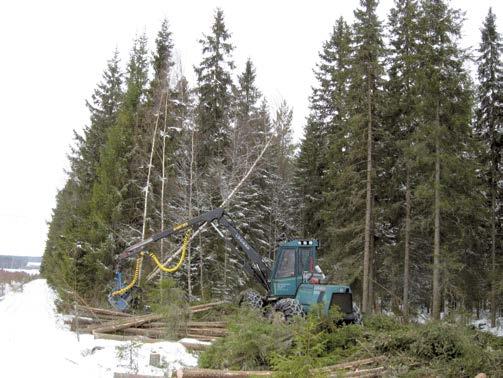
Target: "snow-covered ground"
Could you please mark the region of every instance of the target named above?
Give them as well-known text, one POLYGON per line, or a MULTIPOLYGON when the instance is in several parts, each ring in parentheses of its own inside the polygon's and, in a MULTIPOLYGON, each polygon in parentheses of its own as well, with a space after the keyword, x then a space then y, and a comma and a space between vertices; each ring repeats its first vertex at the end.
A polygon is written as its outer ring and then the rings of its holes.
POLYGON ((189 353, 179 342, 163 342, 147 344, 138 344, 108 340, 95 340, 92 335, 80 335, 80 341, 75 333, 69 331, 61 316, 56 313, 54 302, 57 296, 48 286, 45 280, 38 279, 25 284, 22 291, 7 291, 4 297, 0 299, 0 377, 112 377, 114 372, 134 372, 140 374, 162 375, 169 369, 175 369, 181 366, 196 366, 197 358, 189 353), (149 366, 149 355, 154 351, 160 354, 166 368, 162 369, 149 366))

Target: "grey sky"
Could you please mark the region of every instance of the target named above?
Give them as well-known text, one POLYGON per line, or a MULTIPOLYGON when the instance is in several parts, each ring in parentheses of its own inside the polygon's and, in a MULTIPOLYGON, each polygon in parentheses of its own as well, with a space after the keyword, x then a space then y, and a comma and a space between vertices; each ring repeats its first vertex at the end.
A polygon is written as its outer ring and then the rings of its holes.
MULTIPOLYGON (((119 49, 124 63, 135 34, 145 31, 152 42, 163 18, 168 17, 176 48, 185 74, 192 82, 194 77, 192 66, 200 62, 199 38, 209 31, 215 7, 224 9, 226 23, 236 47, 234 56, 238 71, 242 71, 245 60, 250 57, 256 66, 258 85, 274 109, 283 98, 294 108, 294 134, 299 140, 306 115, 314 68, 322 42, 327 39, 335 21, 341 15, 351 21, 358 1, 293 1, 284 0, 224 1, 184 0, 174 1, 88 0, 84 1, 28 0, 5 0, 0 3, 0 39, 3 52, 0 62, 1 87, 0 96, 0 170, 2 179, 0 187, 0 254, 39 255, 43 253, 47 230, 46 221, 50 219, 56 192, 64 184, 68 153, 74 130, 80 131, 88 122, 88 113, 85 105, 115 47, 119 49)), ((467 1, 455 0, 451 4, 466 11, 464 45, 477 47, 480 37, 479 29, 488 9, 491 5, 498 18, 499 31, 503 33, 503 2, 494 0, 467 1)), ((381 1, 379 12, 382 20, 386 17, 392 1, 381 1)))

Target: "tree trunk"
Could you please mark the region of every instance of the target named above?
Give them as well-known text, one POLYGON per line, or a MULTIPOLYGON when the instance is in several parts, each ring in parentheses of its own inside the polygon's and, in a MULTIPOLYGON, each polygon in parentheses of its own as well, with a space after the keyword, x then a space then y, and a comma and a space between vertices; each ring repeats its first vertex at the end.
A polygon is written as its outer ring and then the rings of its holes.
MULTIPOLYGON (((375 263, 375 240, 373 231, 374 229, 373 219, 371 223, 371 228, 372 232, 370 236, 369 264, 369 273, 368 296, 368 305, 370 313, 376 312, 376 303, 375 298, 374 283, 375 277, 374 275, 375 271, 374 267, 375 263)), ((372 201, 372 212, 374 208, 374 201, 372 201)))
MULTIPOLYGON (((143 219, 141 240, 143 241, 145 238, 147 219, 148 203, 148 199, 150 191, 150 181, 151 173, 153 165, 153 159, 158 126, 160 110, 159 108, 158 114, 157 112, 154 130, 152 137, 152 143, 149 160, 145 190, 144 201, 143 219)), ((141 282, 142 268, 141 270, 142 264, 142 259, 140 259, 140 268, 138 274, 138 282, 141 282)), ((162 101, 162 94, 161 96, 161 103, 162 101)))
POLYGON ((436 118, 435 164, 434 200, 434 239, 433 262, 433 287, 432 310, 432 317, 435 321, 440 319, 441 292, 440 283, 440 152, 439 133, 440 129, 439 118, 439 109, 437 104, 436 114, 436 118))
MULTIPOLYGON (((190 220, 192 217, 192 194, 193 176, 194 154, 194 130, 191 130, 191 155, 189 177, 189 185, 188 208, 188 216, 190 220)), ((190 240, 187 247, 188 251, 187 260, 187 277, 188 291, 189 299, 191 298, 192 294, 191 268, 191 245, 190 240)))
MULTIPOLYGON (((164 230, 164 223, 165 219, 164 208, 165 195, 166 173, 166 152, 165 154, 166 146, 167 118, 168 97, 166 94, 164 116, 163 134, 162 157, 162 165, 161 192, 161 196, 160 200, 161 204, 160 212, 161 222, 161 230, 164 230)), ((164 239, 161 239, 160 243, 160 247, 161 261, 164 261, 164 239)), ((160 295, 161 303, 163 303, 163 293, 162 286, 160 286, 161 290, 160 295)), ((164 277, 164 273, 161 272, 159 280, 161 281, 164 277)))
POLYGON ((200 277, 199 276, 200 286, 200 292, 201 300, 205 301, 204 300, 204 290, 203 271, 203 256, 202 239, 200 233, 199 235, 199 240, 200 258, 199 267, 200 273, 199 271, 200 277))
POLYGON ((404 262, 403 285, 403 307, 402 309, 404 318, 408 320, 409 310, 409 270, 410 248, 410 239, 411 217, 411 203, 410 180, 410 170, 407 166, 406 178, 405 219, 405 234, 404 257, 404 262))
POLYGON ((497 298, 496 293, 497 278, 496 271, 496 185, 494 163, 493 164, 492 174, 491 181, 491 271, 491 291, 490 295, 491 301, 490 317, 492 327, 496 327, 497 298))
POLYGON ((370 310, 369 301, 369 273, 371 241, 372 202, 372 142, 373 138, 372 131, 372 112, 370 75, 369 74, 367 79, 368 99, 368 110, 367 118, 368 116, 367 139, 367 167, 366 190, 366 206, 365 219, 364 242, 363 280, 362 301, 362 312, 367 314, 370 310))

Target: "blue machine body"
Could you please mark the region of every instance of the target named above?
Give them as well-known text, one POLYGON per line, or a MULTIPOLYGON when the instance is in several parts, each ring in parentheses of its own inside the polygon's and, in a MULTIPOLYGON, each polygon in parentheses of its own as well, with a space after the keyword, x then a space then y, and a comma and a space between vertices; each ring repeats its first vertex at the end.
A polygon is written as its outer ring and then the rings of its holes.
POLYGON ((352 293, 349 285, 321 284, 322 279, 320 279, 321 274, 316 271, 317 262, 317 251, 319 244, 317 240, 293 240, 284 243, 278 248, 272 270, 271 281, 271 296, 281 298, 288 297, 297 299, 302 306, 304 311, 307 313, 312 305, 319 303, 323 303, 323 312, 327 313, 332 306, 337 305, 342 312, 347 316, 351 316, 353 313, 352 293))
MULTIPOLYGON (((124 311, 129 308, 129 303, 132 297, 132 292, 129 290, 123 294, 114 296, 111 294, 108 295, 108 301, 113 307, 119 311, 124 311)), ((122 272, 115 272, 114 279, 115 286, 114 291, 122 289, 124 285, 122 278, 122 272)))

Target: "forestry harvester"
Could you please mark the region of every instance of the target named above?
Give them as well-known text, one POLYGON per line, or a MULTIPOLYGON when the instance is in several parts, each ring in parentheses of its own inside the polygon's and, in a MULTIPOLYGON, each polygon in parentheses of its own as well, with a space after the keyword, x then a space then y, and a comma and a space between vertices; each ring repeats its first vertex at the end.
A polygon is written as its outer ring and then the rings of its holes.
POLYGON ((322 304, 323 313, 327 313, 332 306, 338 306, 344 317, 345 323, 359 322, 359 312, 353 303, 351 289, 348 285, 329 284, 325 283, 325 277, 317 263, 317 254, 318 242, 314 240, 293 240, 282 243, 278 248, 271 269, 262 257, 246 240, 223 209, 216 208, 187 221, 153 235, 147 239, 130 246, 119 255, 117 267, 115 274, 115 289, 108 297, 110 304, 115 308, 121 311, 128 310, 133 299, 142 258, 146 255, 150 256, 160 269, 167 272, 174 272, 182 265, 187 247, 192 231, 207 223, 212 225, 221 237, 225 236, 219 231, 218 226, 225 228, 246 256, 244 270, 260 284, 264 291, 264 295, 250 288, 240 294, 239 304, 257 308, 263 308, 267 306, 280 313, 287 319, 307 312, 313 304, 322 304), (173 268, 168 268, 163 265, 152 252, 144 252, 145 247, 152 243, 184 231, 185 231, 179 262, 173 268), (122 263, 132 257, 137 257, 135 273, 131 282, 127 286, 123 282, 120 268, 122 263))

